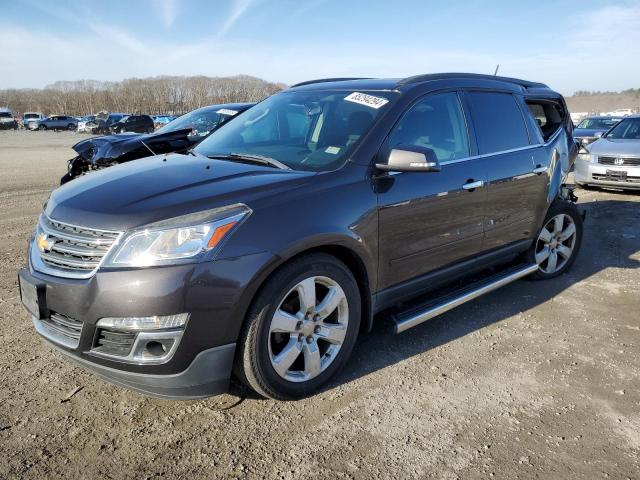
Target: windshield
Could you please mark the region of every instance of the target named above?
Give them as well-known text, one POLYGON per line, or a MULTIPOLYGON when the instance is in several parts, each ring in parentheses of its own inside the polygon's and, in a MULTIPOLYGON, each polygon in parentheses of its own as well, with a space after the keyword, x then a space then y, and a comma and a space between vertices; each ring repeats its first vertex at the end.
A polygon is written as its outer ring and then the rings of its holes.
POLYGON ((640 139, 640 116, 635 118, 629 118, 621 120, 611 131, 609 131, 606 137, 612 139, 632 139, 636 140, 640 139))
POLYGON ((23 118, 25 119, 38 118, 39 118, 39 114, 35 113, 26 113, 23 118))
POLYGON ((11 113, 9 112, 0 112, 0 118, 13 118, 11 113))
POLYGON ((228 118, 218 113, 219 108, 207 108, 195 110, 180 117, 170 122, 156 131, 155 133, 166 133, 184 129, 191 129, 190 135, 205 136, 228 118))
POLYGON ((588 129, 608 129, 615 125, 620 119, 602 118, 588 118, 581 121, 577 128, 588 129))
POLYGON ((391 100, 396 99, 396 92, 310 91, 286 91, 270 97, 232 120, 222 128, 214 132, 194 150, 198 153, 212 157, 233 154, 257 155, 274 159, 295 170, 326 171, 339 167, 353 150, 360 139, 369 129, 378 115, 388 107, 391 100))

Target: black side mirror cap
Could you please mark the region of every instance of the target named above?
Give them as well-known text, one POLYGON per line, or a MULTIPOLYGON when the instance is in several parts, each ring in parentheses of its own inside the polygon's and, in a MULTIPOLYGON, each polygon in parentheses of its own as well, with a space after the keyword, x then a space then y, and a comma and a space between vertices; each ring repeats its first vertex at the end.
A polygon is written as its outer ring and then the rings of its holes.
POLYGON ((411 146, 399 146, 399 148, 395 148, 390 151, 388 158, 387 163, 377 163, 376 168, 385 171, 408 172, 437 172, 441 171, 441 167, 433 150, 428 148, 423 148, 411 146))

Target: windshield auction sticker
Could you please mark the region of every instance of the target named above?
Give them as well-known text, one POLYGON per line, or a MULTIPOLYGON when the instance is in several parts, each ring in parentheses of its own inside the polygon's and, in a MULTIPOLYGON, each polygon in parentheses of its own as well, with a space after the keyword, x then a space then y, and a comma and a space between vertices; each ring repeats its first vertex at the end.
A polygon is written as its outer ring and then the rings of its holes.
POLYGON ((237 114, 238 112, 234 110, 228 109, 224 109, 224 108, 216 111, 216 113, 224 115, 233 116, 237 114))
POLYGON ((388 103, 387 99, 363 93, 354 92, 344 98, 345 100, 367 106, 376 109, 378 109, 388 103))

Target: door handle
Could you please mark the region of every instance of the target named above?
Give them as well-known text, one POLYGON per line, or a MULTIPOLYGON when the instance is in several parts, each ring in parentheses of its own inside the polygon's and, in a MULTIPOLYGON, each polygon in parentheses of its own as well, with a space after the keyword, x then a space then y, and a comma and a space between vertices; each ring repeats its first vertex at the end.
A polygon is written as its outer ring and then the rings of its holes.
POLYGON ((480 180, 478 181, 474 181, 467 183, 462 186, 462 188, 469 191, 470 190, 474 190, 474 189, 482 187, 484 185, 484 181, 480 180))
POLYGON ((539 165, 534 168, 532 172, 538 175, 539 175, 546 172, 548 169, 548 167, 539 165))

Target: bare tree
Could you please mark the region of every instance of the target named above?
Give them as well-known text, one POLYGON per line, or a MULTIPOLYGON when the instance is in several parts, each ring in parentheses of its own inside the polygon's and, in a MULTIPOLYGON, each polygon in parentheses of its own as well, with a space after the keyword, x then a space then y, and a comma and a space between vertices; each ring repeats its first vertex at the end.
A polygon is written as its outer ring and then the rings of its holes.
POLYGON ((84 115, 104 110, 117 112, 159 114, 181 114, 206 105, 221 103, 246 102, 255 102, 283 89, 286 85, 273 83, 251 76, 240 75, 232 77, 216 77, 196 76, 192 77, 166 76, 140 79, 132 78, 117 82, 104 82, 93 80, 59 81, 47 86, 43 89, 10 89, 0 90, 0 107, 8 106, 17 113, 23 113, 27 111, 38 111, 48 114, 84 115))

